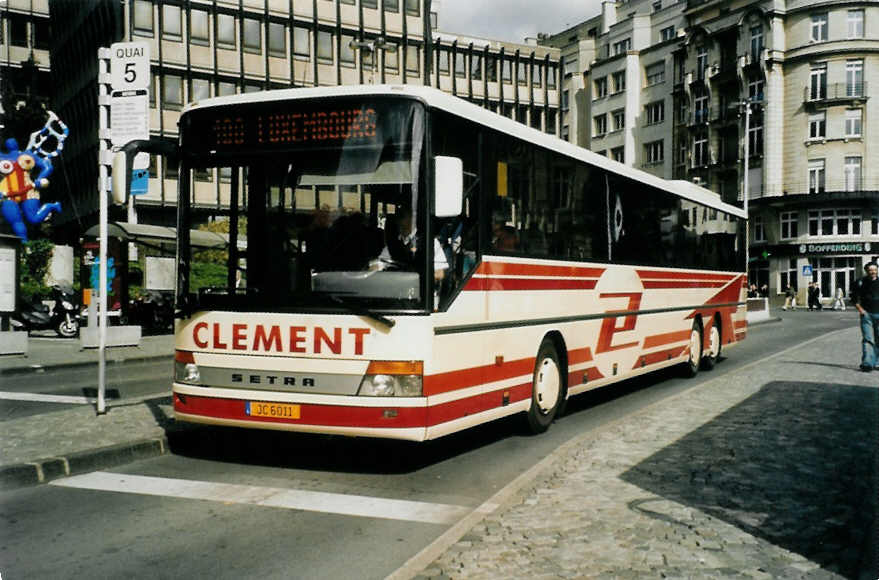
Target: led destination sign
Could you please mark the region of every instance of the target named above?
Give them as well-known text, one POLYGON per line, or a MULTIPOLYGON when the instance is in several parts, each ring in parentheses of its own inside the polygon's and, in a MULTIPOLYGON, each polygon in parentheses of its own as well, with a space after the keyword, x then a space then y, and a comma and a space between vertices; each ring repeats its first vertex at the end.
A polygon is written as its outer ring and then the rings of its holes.
POLYGON ((367 143, 376 139, 377 132, 378 114, 374 108, 368 107, 330 108, 299 112, 268 112, 255 114, 225 115, 213 119, 209 131, 210 139, 217 148, 275 146, 319 144, 337 144, 343 142, 360 142, 367 143))

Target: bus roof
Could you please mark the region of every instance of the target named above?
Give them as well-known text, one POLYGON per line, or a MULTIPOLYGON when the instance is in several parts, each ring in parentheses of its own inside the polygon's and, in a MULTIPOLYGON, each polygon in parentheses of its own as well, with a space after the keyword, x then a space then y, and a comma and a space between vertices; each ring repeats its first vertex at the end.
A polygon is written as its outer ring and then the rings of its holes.
POLYGON ((283 100, 305 99, 340 96, 393 96, 419 99, 430 107, 441 109, 491 128, 536 144, 540 146, 656 188, 741 218, 748 217, 743 209, 723 202, 717 193, 685 180, 667 180, 608 158, 581 147, 577 146, 434 88, 420 85, 340 85, 326 87, 296 88, 247 93, 212 98, 187 105, 183 114, 191 110, 210 107, 283 100))

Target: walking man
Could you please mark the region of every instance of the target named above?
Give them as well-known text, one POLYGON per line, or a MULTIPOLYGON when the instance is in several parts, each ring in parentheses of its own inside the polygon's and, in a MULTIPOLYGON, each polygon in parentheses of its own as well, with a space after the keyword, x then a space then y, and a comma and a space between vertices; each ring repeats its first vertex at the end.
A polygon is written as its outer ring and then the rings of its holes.
POLYGON ((859 369, 865 372, 869 372, 875 369, 879 370, 879 265, 875 262, 870 262, 864 266, 867 275, 857 281, 854 290, 854 298, 853 302, 860 315, 860 323, 862 334, 862 361, 859 369))

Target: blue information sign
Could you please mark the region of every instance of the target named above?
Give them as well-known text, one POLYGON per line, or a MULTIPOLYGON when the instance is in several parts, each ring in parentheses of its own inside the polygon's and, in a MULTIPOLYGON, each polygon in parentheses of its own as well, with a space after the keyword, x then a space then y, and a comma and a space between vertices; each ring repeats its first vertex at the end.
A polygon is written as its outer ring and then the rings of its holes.
POLYGON ((813 274, 813 269, 811 265, 804 265, 802 268, 802 273, 803 277, 811 277, 813 274))

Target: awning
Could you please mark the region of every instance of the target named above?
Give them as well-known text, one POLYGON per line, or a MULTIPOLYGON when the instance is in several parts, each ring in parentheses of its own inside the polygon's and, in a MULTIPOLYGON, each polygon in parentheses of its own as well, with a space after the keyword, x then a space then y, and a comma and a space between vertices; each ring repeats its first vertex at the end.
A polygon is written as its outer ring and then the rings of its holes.
MULTIPOLYGON (((141 243, 146 245, 175 246, 177 242, 176 228, 170 227, 145 224, 135 224, 124 222, 111 222, 107 224, 108 236, 118 238, 123 241, 141 243)), ((192 247, 206 249, 223 249, 227 247, 229 242, 229 235, 225 234, 199 230, 190 230, 190 239, 192 247)), ((85 236, 90 237, 99 237, 99 225, 95 225, 86 231, 85 236)), ((238 237, 238 247, 242 249, 246 248, 246 238, 238 237)))

